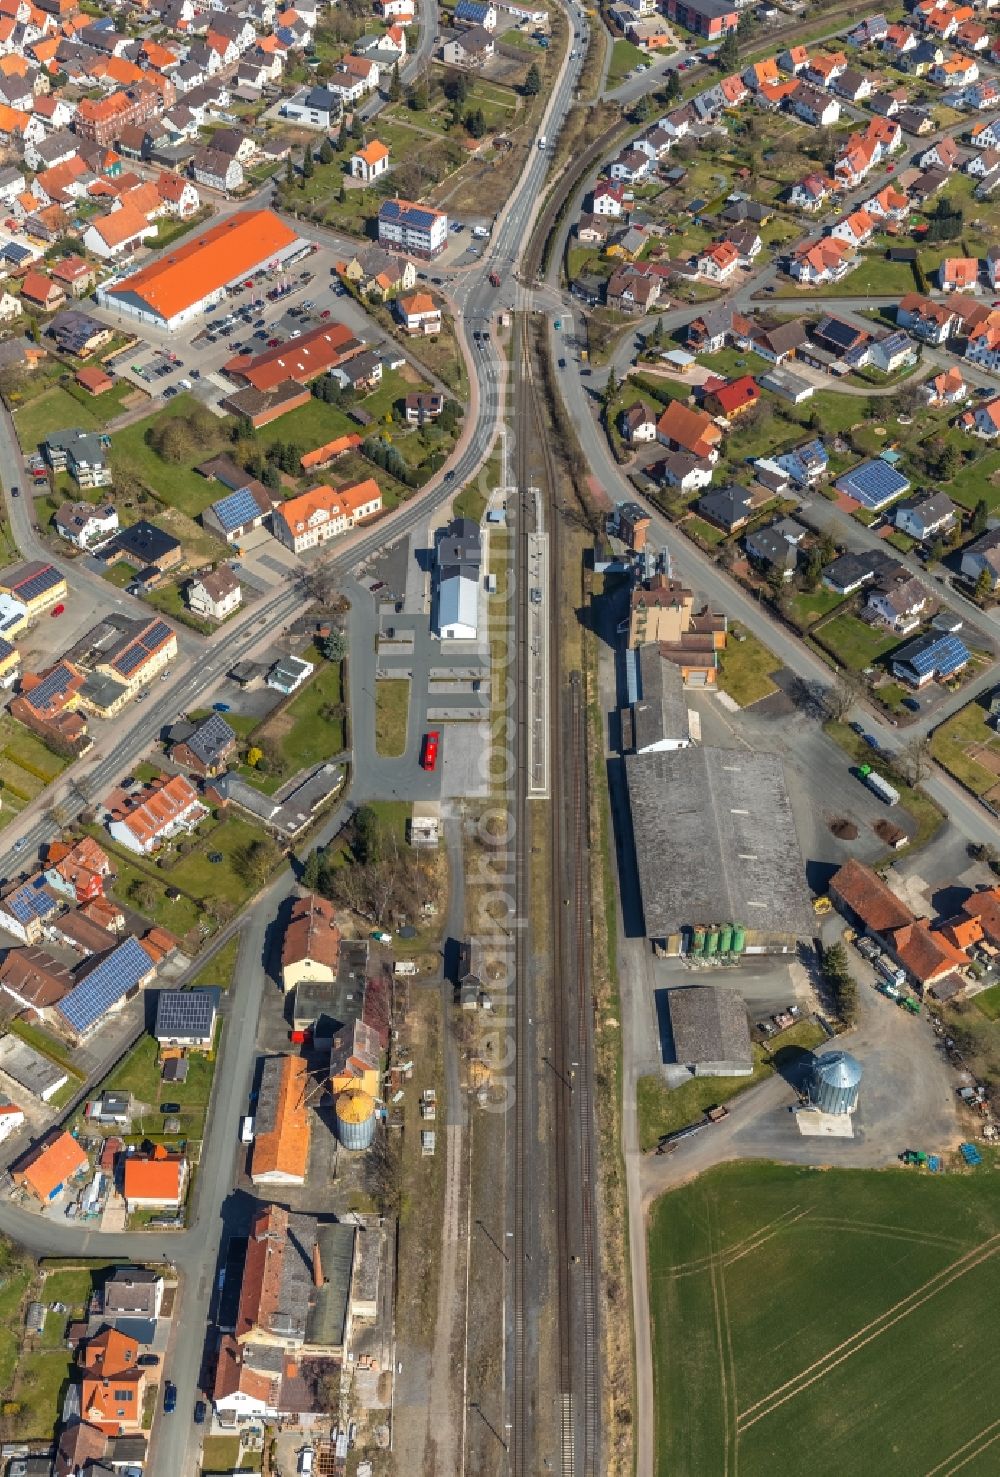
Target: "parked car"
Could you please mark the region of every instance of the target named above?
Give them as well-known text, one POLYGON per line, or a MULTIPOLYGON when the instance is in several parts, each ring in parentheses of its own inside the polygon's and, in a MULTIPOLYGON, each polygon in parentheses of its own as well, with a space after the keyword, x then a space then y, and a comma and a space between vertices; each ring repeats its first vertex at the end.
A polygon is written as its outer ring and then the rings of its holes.
POLYGON ((196 1403, 194 1409, 194 1422, 199 1425, 204 1423, 207 1412, 206 1401, 199 1399, 196 1403))
POLYGON ((181 1104, 177 1102, 168 1102, 160 1105, 160 1111, 162 1115, 178 1113, 181 1111, 181 1104))
POLYGON ((160 1356, 156 1354, 148 1353, 139 1356, 137 1363, 139 1367, 150 1368, 158 1366, 160 1361, 160 1356))
POLYGON ((165 1413, 171 1413, 175 1410, 177 1401, 177 1392, 176 1385, 171 1381, 166 1381, 164 1388, 163 1407, 165 1413))

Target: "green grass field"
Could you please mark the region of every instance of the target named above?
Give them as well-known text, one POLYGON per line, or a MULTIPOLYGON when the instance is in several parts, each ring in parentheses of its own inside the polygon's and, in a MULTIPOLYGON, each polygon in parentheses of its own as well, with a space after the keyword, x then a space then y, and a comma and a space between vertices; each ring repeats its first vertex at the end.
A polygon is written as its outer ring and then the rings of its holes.
POLYGON ((661 1198, 652 1212, 648 1242, 656 1398, 657 1472, 665 1477, 766 1477, 807 1466, 816 1477, 839 1477, 871 1471, 891 1477, 963 1471, 981 1477, 998 1470, 1000 1430, 989 1369, 995 1308, 1000 1291, 1000 1188, 986 1169, 975 1175, 920 1176, 915 1172, 818 1171, 766 1164, 725 1165, 661 1198))
POLYGON ((935 759, 961 783, 978 795, 986 794, 997 782, 997 777, 987 766, 979 762, 977 756, 1000 750, 1000 740, 989 723, 987 709, 978 701, 974 700, 947 720, 933 733, 930 748, 935 759))
POLYGON ((745 632, 743 641, 736 641, 735 632, 731 628, 725 649, 720 653, 718 681, 720 689, 726 692, 743 708, 776 691, 776 685, 769 675, 779 669, 781 664, 771 651, 749 632, 745 632))
POLYGON ((845 612, 824 625, 816 638, 843 665, 855 671, 859 671, 878 662, 880 658, 901 644, 901 638, 868 625, 850 612, 845 612))
POLYGON ((382 679, 376 683, 376 718, 375 725, 376 751, 382 755, 392 757, 401 755, 405 751, 410 695, 410 683, 408 679, 382 679))

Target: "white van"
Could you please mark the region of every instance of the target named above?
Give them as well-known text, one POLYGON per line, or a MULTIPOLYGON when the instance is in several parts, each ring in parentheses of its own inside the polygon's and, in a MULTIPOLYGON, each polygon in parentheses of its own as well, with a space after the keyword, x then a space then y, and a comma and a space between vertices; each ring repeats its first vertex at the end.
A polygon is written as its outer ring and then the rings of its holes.
POLYGON ((305 1446, 299 1454, 298 1471, 304 1477, 310 1477, 314 1469, 314 1448, 305 1446))
POLYGON ((481 239, 488 239, 490 235, 488 228, 481 226, 475 226, 472 233, 474 237, 481 239))
POLYGON ((254 1139, 254 1117, 249 1115, 242 1118, 241 1129, 241 1142, 244 1144, 252 1143, 254 1139))
POLYGON ((543 151, 546 147, 546 136, 542 135, 538 140, 538 149, 543 151))

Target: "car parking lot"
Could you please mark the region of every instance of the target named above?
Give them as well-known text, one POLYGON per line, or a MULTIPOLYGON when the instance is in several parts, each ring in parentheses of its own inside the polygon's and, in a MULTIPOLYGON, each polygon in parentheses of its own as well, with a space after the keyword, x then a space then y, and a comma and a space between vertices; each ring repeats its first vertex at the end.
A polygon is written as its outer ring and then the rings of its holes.
MULTIPOLYGON (((245 279, 191 327, 192 337, 181 342, 155 330, 143 329, 146 342, 132 347, 113 364, 114 371, 157 399, 169 400, 181 392, 191 392, 207 403, 216 404, 232 387, 218 372, 236 352, 256 353, 299 335, 329 318, 338 318, 370 342, 378 342, 384 337, 332 272, 337 253, 320 246, 295 271, 288 273, 259 272, 245 279)), ((94 312, 121 327, 117 314, 95 307, 94 312)))

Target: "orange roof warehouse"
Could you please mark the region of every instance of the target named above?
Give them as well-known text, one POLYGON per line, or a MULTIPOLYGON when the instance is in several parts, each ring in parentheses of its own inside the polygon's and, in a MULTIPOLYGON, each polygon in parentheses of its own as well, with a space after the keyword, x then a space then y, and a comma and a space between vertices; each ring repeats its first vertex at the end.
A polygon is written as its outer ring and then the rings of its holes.
POLYGON ((191 321, 223 297, 227 289, 261 268, 287 266, 312 249, 309 243, 303 241, 270 210, 248 210, 235 213, 194 238, 164 253, 130 275, 115 278, 97 289, 97 300, 105 307, 171 332, 191 321))

